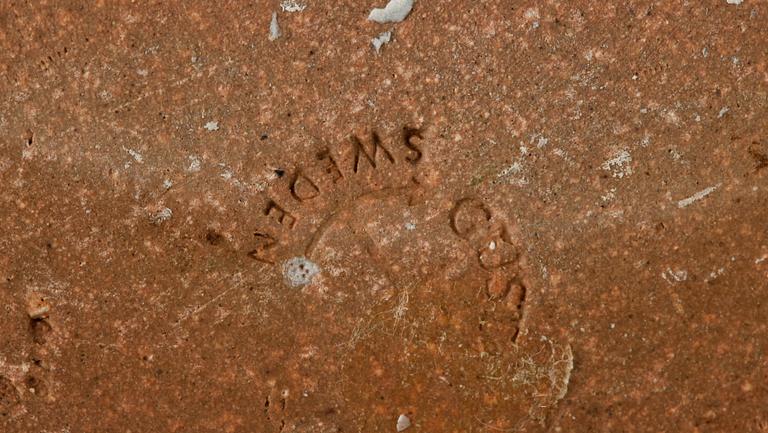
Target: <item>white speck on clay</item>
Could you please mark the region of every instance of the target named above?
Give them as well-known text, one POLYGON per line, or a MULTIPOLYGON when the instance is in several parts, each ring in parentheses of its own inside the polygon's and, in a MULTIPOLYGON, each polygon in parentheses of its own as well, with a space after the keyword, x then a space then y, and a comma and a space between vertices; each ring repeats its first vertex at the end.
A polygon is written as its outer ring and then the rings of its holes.
POLYGON ((679 282, 686 281, 688 277, 688 274, 686 270, 676 270, 674 271, 670 268, 668 268, 665 273, 662 274, 662 277, 668 280, 667 275, 673 279, 674 281, 679 282))
POLYGON ((507 176, 511 174, 516 174, 521 172, 522 170, 522 165, 518 162, 516 162, 503 169, 497 176, 498 177, 503 177, 507 176))
POLYGON ((382 33, 377 37, 372 39, 371 42, 377 53, 378 53, 383 45, 390 42, 392 34, 392 31, 387 31, 382 33))
POLYGON ((707 196, 713 192, 723 184, 718 182, 718 184, 707 188, 703 190, 698 192, 687 198, 678 201, 677 204, 679 208, 684 208, 701 199, 707 196))
POLYGON ((402 414, 398 416, 396 427, 398 432, 401 432, 407 429, 411 426, 411 421, 406 415, 402 414))
POLYGON ((528 8, 524 13, 524 18, 528 20, 538 20, 540 17, 539 10, 536 8, 528 8))
POLYGON ((413 6, 413 0, 390 0, 384 8, 375 8, 369 13, 368 20, 379 23, 400 22, 404 20, 410 12, 413 6))
POLYGON ((189 166, 186 170, 189 172, 199 172, 201 168, 201 163, 199 157, 195 155, 190 155, 188 158, 190 162, 189 166))
POLYGON ((722 107, 718 114, 718 118, 722 118, 724 115, 730 111, 729 108, 730 107, 722 107))
POLYGON ((277 13, 273 11, 270 27, 269 41, 274 41, 278 39, 281 35, 281 33, 278 22, 277 17, 277 13))
POLYGON ((411 222, 408 222, 404 224, 405 229, 411 231, 415 230, 417 225, 411 222))
POLYGON ((281 3, 281 7, 282 11, 291 13, 295 12, 299 12, 303 11, 306 7, 306 5, 298 2, 294 0, 286 0, 281 3))
POLYGON ((740 5, 743 1, 744 0, 727 0, 728 5, 729 4, 736 5, 740 5))
POLYGON ((604 162, 601 166, 603 169, 612 173, 613 177, 623 178, 623 177, 631 175, 633 171, 631 166, 632 158, 630 154, 627 150, 621 150, 616 153, 614 157, 604 162))
POLYGON ((506 182, 519 186, 523 186, 528 184, 528 180, 523 174, 523 165, 519 162, 515 162, 507 167, 501 170, 497 175, 498 178, 506 178, 506 182))
POLYGON ((311 283, 314 276, 320 272, 319 266, 304 257, 295 257, 285 262, 283 269, 284 278, 290 286, 295 287, 303 286, 311 283))
POLYGON ((143 163, 143 156, 138 152, 134 150, 123 147, 124 150, 129 153, 134 160, 139 163, 143 163))
POLYGON ((171 180, 167 179, 166 178, 163 182, 163 188, 165 189, 169 189, 172 187, 173 183, 171 180))
POLYGON ((152 223, 159 224, 171 218, 173 214, 171 208, 165 207, 159 211, 151 216, 152 223))
POLYGON ((204 126, 205 129, 209 131, 215 131, 219 130, 219 125, 217 121, 208 121, 204 126))

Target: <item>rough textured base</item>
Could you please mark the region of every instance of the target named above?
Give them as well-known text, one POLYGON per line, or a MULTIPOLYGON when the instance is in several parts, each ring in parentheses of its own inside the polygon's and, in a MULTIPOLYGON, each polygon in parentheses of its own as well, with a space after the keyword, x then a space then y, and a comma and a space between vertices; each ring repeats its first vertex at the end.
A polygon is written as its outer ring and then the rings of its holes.
POLYGON ((4 2, 0 7, 0 411, 2 432, 396 432, 399 425, 415 432, 768 432, 768 324, 768 5, 764 2, 592 2, 418 1, 403 23, 381 25, 366 20, 375 3, 343 1, 257 2, 4 2), (376 53, 370 39, 390 29, 393 38, 376 53), (270 39, 271 14, 276 13, 281 35, 270 39))

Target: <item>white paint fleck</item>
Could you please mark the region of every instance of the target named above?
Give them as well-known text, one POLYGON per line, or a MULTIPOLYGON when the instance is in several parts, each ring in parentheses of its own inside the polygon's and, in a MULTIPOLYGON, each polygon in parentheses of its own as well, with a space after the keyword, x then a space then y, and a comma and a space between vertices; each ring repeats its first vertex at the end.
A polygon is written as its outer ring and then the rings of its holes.
POLYGON ((677 149, 673 148, 669 148, 669 153, 672 159, 678 162, 682 159, 682 156, 677 149))
POLYGON ((718 184, 707 188, 698 192, 687 198, 678 201, 676 205, 680 208, 684 208, 701 199, 707 196, 713 192, 723 184, 718 182, 718 184))
POLYGON ((405 229, 409 231, 412 231, 416 229, 416 224, 412 222, 406 222, 404 225, 405 229))
POLYGON ((195 155, 189 155, 188 158, 190 162, 189 166, 187 167, 186 171, 191 172, 199 172, 201 168, 201 163, 199 157, 195 155))
POLYGON ((494 251, 496 249, 496 245, 497 246, 495 241, 490 241, 489 246, 488 245, 489 250, 494 251))
POLYGON ((666 276, 671 277, 674 281, 679 282, 686 281, 688 277, 688 274, 686 270, 672 270, 671 268, 667 268, 666 272, 661 275, 665 280, 670 281, 666 276))
POLYGON ((382 33, 378 37, 371 39, 371 43, 378 54, 383 45, 391 41, 392 31, 387 31, 382 33))
POLYGON ((616 198, 616 188, 611 188, 606 194, 601 196, 601 200, 604 202, 609 202, 616 198))
POLYGON ((613 177, 623 178, 623 177, 631 175, 633 171, 631 166, 632 158, 630 154, 627 150, 620 150, 610 159, 605 161, 601 166, 603 169, 612 173, 613 177))
POLYGON ((143 156, 138 152, 134 150, 123 147, 123 150, 130 154, 130 155, 136 162, 141 163, 143 162, 143 156))
POLYGON ((272 18, 270 24, 270 28, 269 39, 270 41, 274 41, 278 39, 281 35, 281 33, 278 22, 277 17, 277 13, 273 11, 272 18))
POLYGON ((219 130, 219 125, 217 121, 208 121, 204 126, 205 129, 209 131, 215 131, 219 130))
POLYGON ((167 207, 165 207, 160 210, 149 217, 154 224, 159 224, 171 218, 173 213, 171 209, 167 207))
POLYGON ((413 0, 390 0, 384 8, 375 8, 369 13, 368 20, 379 23, 400 22, 404 20, 410 12, 413 6, 413 0))
POLYGON ((507 167, 501 170, 497 175, 498 178, 506 178, 508 183, 513 184, 520 186, 528 185, 528 179, 523 176, 523 165, 519 162, 515 162, 507 167))
POLYGON ((731 110, 727 106, 722 108, 721 109, 718 114, 718 118, 722 118, 722 117, 731 110))
POLYGON ((511 165, 503 169, 497 176, 500 177, 505 177, 511 174, 516 174, 521 172, 522 170, 522 165, 518 162, 516 162, 511 165))
POLYGON ((163 188, 166 189, 166 190, 171 188, 173 184, 173 182, 169 179, 165 179, 163 182, 163 188))
POLYGON ((721 267, 715 271, 710 272, 709 277, 704 281, 707 282, 711 281, 724 274, 725 272, 725 267, 721 267))
POLYGON ((219 164, 223 166, 223 170, 221 174, 220 172, 220 177, 224 179, 225 180, 231 180, 234 176, 233 172, 227 167, 222 164, 219 164))
POLYGON ((545 137, 542 136, 538 138, 536 146, 540 149, 544 148, 547 145, 549 140, 545 137))
POLYGON ((283 266, 283 274, 286 281, 291 287, 299 287, 311 283, 314 276, 321 272, 317 264, 303 257, 294 257, 285 262, 283 266))
POLYGON ((528 20, 536 20, 540 18, 540 16, 539 12, 537 8, 528 8, 524 13, 524 18, 528 20))
POLYGON ((282 11, 291 13, 296 12, 301 12, 307 7, 306 4, 300 3, 294 0, 286 0, 281 3, 281 7, 282 11))
POLYGON ((396 427, 398 432, 401 432, 407 429, 411 426, 411 422, 409 418, 404 414, 402 414, 398 416, 396 427))
POLYGON ((146 77, 148 74, 148 70, 146 69, 139 69, 135 72, 137 72, 137 74, 143 77, 146 77))

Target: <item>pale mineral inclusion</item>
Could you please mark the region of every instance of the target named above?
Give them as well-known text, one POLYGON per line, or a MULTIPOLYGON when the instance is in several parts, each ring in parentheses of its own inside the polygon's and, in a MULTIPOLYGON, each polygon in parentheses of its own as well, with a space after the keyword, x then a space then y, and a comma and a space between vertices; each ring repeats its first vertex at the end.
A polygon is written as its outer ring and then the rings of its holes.
POLYGON ((284 276, 289 285, 293 287, 299 287, 311 283, 314 276, 321 272, 318 265, 304 257, 295 257, 285 262, 283 269, 284 276))
POLYGON ((392 33, 391 31, 387 31, 382 33, 377 37, 372 39, 372 44, 378 54, 383 45, 391 41, 391 37, 392 33))
POLYGON ((270 41, 274 41, 279 38, 281 34, 277 18, 277 13, 273 11, 272 18, 270 25, 270 30, 269 39, 270 41))
POLYGON ((375 8, 369 13, 368 20, 379 23, 400 22, 404 20, 410 12, 413 6, 413 0, 390 0, 384 8, 375 8))
POLYGON ((409 418, 405 415, 401 414, 398 418, 396 426, 397 432, 401 432, 407 429, 411 426, 411 422, 409 418))

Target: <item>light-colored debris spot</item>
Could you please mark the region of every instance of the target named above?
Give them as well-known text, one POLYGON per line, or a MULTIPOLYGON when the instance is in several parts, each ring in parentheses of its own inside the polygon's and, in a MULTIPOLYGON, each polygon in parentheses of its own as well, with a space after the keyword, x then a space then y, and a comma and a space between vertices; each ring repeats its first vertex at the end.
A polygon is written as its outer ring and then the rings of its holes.
POLYGON ((283 12, 288 12, 290 13, 303 11, 307 6, 294 0, 285 0, 280 5, 283 12))
POLYGON ((647 147, 651 142, 651 137, 647 134, 645 134, 641 140, 640 145, 643 147, 647 147))
POLYGON ((744 0, 727 0, 728 5, 729 4, 736 5, 740 5, 743 1, 744 0))
POLYGON ((188 158, 190 162, 189 166, 187 167, 186 171, 191 172, 199 172, 201 168, 201 163, 199 157, 195 155, 189 155, 188 158))
POLYGON ((404 224, 404 228, 409 231, 412 231, 416 229, 416 224, 412 222, 407 222, 404 224))
POLYGON ((169 189, 173 186, 173 182, 169 179, 165 179, 163 182, 163 188, 167 190, 168 189, 169 189))
POLYGON ((241 189, 245 189, 246 185, 237 178, 234 171, 224 163, 219 163, 218 165, 221 170, 219 176, 226 181, 241 189))
POLYGON ((678 201, 676 205, 680 208, 684 208, 701 199, 707 196, 713 192, 723 184, 718 182, 718 184, 707 188, 698 192, 687 198, 678 201))
POLYGON ((212 131, 216 131, 219 130, 219 125, 217 121, 208 121, 204 126, 205 129, 212 132, 212 131))
POLYGON ((615 188, 611 188, 605 195, 601 195, 601 200, 604 202, 610 202, 616 198, 616 193, 617 189, 615 188))
POLYGON ((378 54, 383 45, 391 41, 392 31, 387 31, 382 33, 378 36, 372 39, 371 43, 378 54))
POLYGON ((292 287, 300 287, 311 283, 313 277, 320 272, 319 266, 304 257, 295 257, 285 262, 283 268, 283 272, 286 282, 292 287))
POLYGON ((718 118, 721 118, 730 111, 729 107, 725 106, 727 107, 722 107, 718 114, 718 118))
POLYGON ((667 268, 667 270, 662 273, 662 277, 669 282, 682 282, 687 280, 688 276, 687 271, 682 269, 672 270, 671 268, 667 268))
POLYGON ((232 170, 225 165, 220 163, 219 166, 222 167, 222 171, 219 176, 223 179, 228 181, 233 179, 234 178, 234 174, 232 170))
POLYGON ((563 364, 562 376, 559 379, 554 373, 550 373, 554 387, 557 391, 555 397, 555 401, 558 401, 564 398, 567 393, 571 374, 573 367, 573 352, 570 344, 567 344, 564 350, 563 357, 554 364, 561 363, 563 364))
POLYGON ((707 279, 705 279, 705 282, 709 282, 716 279, 725 273, 725 267, 721 267, 716 270, 711 272, 710 273, 707 279))
POLYGON ((368 20, 379 23, 400 22, 404 20, 410 12, 413 6, 413 0, 390 0, 385 8, 375 8, 369 13, 368 20))
POLYGON ((504 179, 507 183, 519 186, 524 186, 529 183, 528 179, 524 176, 522 163, 518 162, 514 162, 514 163, 503 169, 497 174, 497 177, 504 179))
POLYGON ((670 148, 669 150, 669 154, 672 159, 677 162, 681 161, 682 157, 682 156, 677 149, 673 148, 670 148))
POLYGON ((143 156, 138 152, 134 150, 123 147, 123 150, 127 152, 136 162, 141 163, 143 162, 143 156))
POLYGON ((150 216, 150 219, 153 224, 160 224, 170 219, 173 213, 171 209, 167 207, 164 207, 150 216))
POLYGON ((601 166, 603 169, 612 173, 613 177, 623 178, 623 177, 631 175, 633 171, 631 166, 632 158, 630 154, 627 150, 621 150, 616 153, 614 157, 604 162, 601 166))
POLYGON ((27 313, 31 319, 40 319, 47 318, 50 311, 51 306, 40 293, 29 292, 27 298, 27 313))
MULTIPOLYGON (((541 421, 545 418, 548 408, 552 407, 566 396, 571 376, 574 366, 574 356, 570 344, 555 346, 551 340, 542 335, 541 340, 549 346, 549 352, 544 348, 537 353, 531 353, 521 354, 516 363, 510 366, 512 370, 507 373, 511 375, 510 379, 513 386, 523 389, 534 396, 534 401, 529 410, 530 419, 541 421)), ((507 376, 502 374, 501 378, 507 376)))
POLYGON ((397 430, 397 432, 401 432, 407 429, 411 426, 411 422, 409 418, 409 417, 404 414, 400 414, 397 420, 396 426, 397 430))
POLYGON ((522 165, 518 162, 516 162, 511 165, 503 169, 497 176, 500 177, 505 177, 510 175, 511 174, 516 174, 521 172, 522 170, 522 165))
POLYGON ((281 36, 281 32, 279 26, 277 18, 277 13, 273 12, 271 21, 270 26, 269 40, 271 41, 275 41, 276 40, 281 36))

